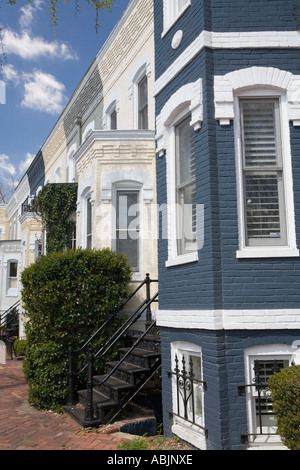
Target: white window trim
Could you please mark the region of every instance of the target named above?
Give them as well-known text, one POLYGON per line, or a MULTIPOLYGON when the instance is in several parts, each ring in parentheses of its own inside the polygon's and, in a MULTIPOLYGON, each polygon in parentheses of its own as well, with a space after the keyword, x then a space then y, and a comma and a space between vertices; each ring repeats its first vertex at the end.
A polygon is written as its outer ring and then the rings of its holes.
MULTIPOLYGON (((95 129, 95 121, 93 120, 86 126, 82 134, 82 142, 84 142, 88 137, 95 129)), ((75 144, 74 144, 75 146, 77 145, 75 144)), ((76 152, 76 149, 75 150, 76 152)))
POLYGON ((162 39, 177 21, 185 12, 189 7, 191 4, 191 0, 188 0, 188 1, 180 11, 176 14, 175 15, 174 8, 174 1, 172 0, 164 0, 163 5, 163 31, 161 34, 162 39))
MULTIPOLYGON (((150 64, 150 55, 147 55, 138 63, 133 72, 130 79, 128 89, 128 95, 129 99, 132 99, 133 105, 133 129, 138 129, 138 87, 139 83, 145 75, 149 79, 151 71, 150 64)), ((148 85, 148 98, 149 96, 149 83, 148 85)), ((149 99, 148 102, 149 105, 149 99)))
MULTIPOLYGON (((244 350, 245 376, 245 383, 248 384, 253 383, 253 369, 255 360, 269 360, 273 359, 288 360, 290 365, 294 361, 295 363, 299 363, 299 353, 297 354, 295 347, 284 344, 273 344, 271 345, 266 345, 249 348, 244 350)), ((256 420, 254 415, 253 402, 253 398, 251 390, 252 387, 246 387, 246 401, 248 425, 248 430, 249 434, 256 434, 256 428, 255 424, 256 420)), ((260 436, 254 437, 249 436, 250 442, 257 442, 263 445, 266 440, 266 436, 262 436, 262 442, 260 436)), ((271 441, 275 444, 281 442, 280 436, 272 436, 271 441)))
POLYGON ((7 266, 6 286, 6 296, 13 297, 19 296, 18 295, 18 280, 20 263, 19 262, 17 259, 9 259, 7 262, 6 266, 7 266), (16 275, 17 283, 17 287, 15 288, 11 288, 9 287, 9 283, 10 275, 9 277, 10 265, 12 263, 17 263, 17 277, 16 275))
POLYGON ((125 180, 123 181, 119 181, 114 183, 112 187, 112 208, 114 212, 112 219, 112 249, 116 251, 116 218, 117 196, 118 191, 138 191, 138 202, 140 209, 140 215, 138 253, 138 258, 139 270, 132 273, 132 281, 138 281, 143 279, 143 221, 142 186, 141 182, 129 180, 125 180))
POLYGON ((234 121, 234 126, 236 157, 237 180, 238 217, 239 237, 239 248, 236 253, 236 258, 258 258, 291 257, 300 256, 296 244, 295 217, 294 208, 292 169, 288 121, 287 102, 287 98, 285 93, 274 89, 258 87, 253 87, 246 91, 237 91, 234 97, 234 114, 237 118, 234 121), (285 200, 287 235, 287 246, 270 246, 252 247, 246 246, 245 242, 246 236, 245 231, 244 202, 244 196, 242 172, 242 160, 240 118, 239 99, 243 97, 268 97, 279 98, 279 103, 281 119, 281 136, 282 142, 284 190, 285 200))
MULTIPOLYGON (((166 103, 157 119, 157 152, 162 158, 166 153, 167 163, 166 168, 167 196, 167 226, 168 248, 168 259, 165 264, 168 267, 194 262, 198 261, 198 249, 190 253, 179 255, 177 253, 176 233, 177 235, 175 207, 176 209, 175 182, 175 125, 187 115, 191 113, 191 120, 190 124, 195 131, 200 129, 203 120, 202 97, 202 82, 200 78, 198 81, 185 85, 175 92, 166 103)), ((197 245, 199 241, 197 236, 197 245)))
MULTIPOLYGON (((103 114, 103 127, 107 130, 111 130, 111 115, 114 110, 116 111, 117 115, 117 120, 118 122, 119 104, 119 98, 117 94, 113 94, 115 95, 109 100, 108 99, 108 104, 105 108, 105 110, 103 114)), ((118 123, 117 121, 117 125, 118 127, 118 123)))
POLYGON ((74 157, 75 154, 77 149, 77 144, 73 144, 69 150, 67 154, 67 175, 68 183, 71 182, 71 183, 76 181, 76 165, 74 157))
MULTIPOLYGON (((204 430, 193 424, 188 422, 182 418, 174 415, 173 417, 172 432, 180 438, 202 450, 206 450, 207 444, 204 430)), ((200 357, 201 361, 201 380, 203 380, 203 372, 202 351, 201 347, 192 343, 184 341, 176 341, 171 343, 171 368, 174 372, 175 362, 175 354, 177 354, 179 361, 179 368, 181 368, 181 358, 183 354, 192 354, 200 357)), ((177 394, 175 376, 172 376, 172 409, 176 414, 177 410, 177 394)), ((205 427, 204 402, 204 394, 202 389, 203 417, 201 422, 201 426, 205 427)), ((189 369, 189 365, 187 363, 187 369, 189 369)))
MULTIPOLYGON (((78 194, 81 194, 77 203, 77 211, 80 215, 80 235, 79 244, 82 248, 86 248, 87 246, 87 201, 90 197, 91 201, 92 211, 92 233, 94 233, 93 229, 94 219, 93 215, 94 203, 94 193, 92 177, 88 177, 83 184, 79 189, 78 194)), ((93 244, 93 238, 92 241, 93 244)))
POLYGON ((59 163, 56 167, 54 173, 54 183, 60 183, 61 181, 61 176, 62 178, 61 171, 61 164, 59 163))

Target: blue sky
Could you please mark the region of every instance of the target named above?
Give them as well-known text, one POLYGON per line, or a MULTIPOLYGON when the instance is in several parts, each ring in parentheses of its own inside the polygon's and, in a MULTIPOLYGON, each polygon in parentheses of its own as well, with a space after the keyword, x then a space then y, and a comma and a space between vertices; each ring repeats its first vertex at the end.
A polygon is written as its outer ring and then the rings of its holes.
POLYGON ((49 20, 48 9, 48 0, 31 0, 31 4, 24 0, 17 0, 16 5, 7 5, 4 0, 0 0, 0 24, 2 28, 3 41, 7 60, 3 67, 0 79, 5 82, 6 100, 5 104, 0 104, 0 179, 13 179, 18 181, 50 133, 61 112, 85 73, 129 3, 129 0, 115 0, 112 12, 105 9, 101 12, 99 31, 95 32, 95 10, 82 0, 82 12, 75 17, 73 0, 66 4, 62 1, 59 5, 59 20, 56 36, 49 20))

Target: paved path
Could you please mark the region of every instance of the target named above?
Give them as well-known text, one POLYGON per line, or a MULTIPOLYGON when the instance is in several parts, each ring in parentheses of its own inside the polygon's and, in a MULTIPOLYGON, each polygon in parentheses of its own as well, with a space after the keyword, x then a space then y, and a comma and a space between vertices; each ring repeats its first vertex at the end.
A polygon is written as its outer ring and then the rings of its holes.
POLYGON ((118 433, 104 434, 97 432, 89 432, 82 429, 68 416, 64 414, 59 415, 45 411, 40 411, 30 406, 27 400, 28 394, 28 388, 24 378, 22 367, 22 361, 13 360, 15 361, 8 360, 6 364, 0 364, 0 450, 116 450, 118 444, 125 440, 118 433))

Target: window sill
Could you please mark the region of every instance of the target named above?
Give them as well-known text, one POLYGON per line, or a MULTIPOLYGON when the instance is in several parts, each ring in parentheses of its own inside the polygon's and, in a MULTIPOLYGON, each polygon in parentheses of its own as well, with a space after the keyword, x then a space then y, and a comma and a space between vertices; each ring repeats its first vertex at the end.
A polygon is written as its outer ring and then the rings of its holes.
POLYGON ((289 257, 299 257, 299 251, 297 248, 283 247, 247 247, 237 251, 235 256, 239 259, 248 258, 268 258, 289 257))
POLYGON ((204 432, 200 429, 193 426, 187 424, 183 424, 182 420, 176 420, 171 429, 172 433, 179 437, 181 439, 191 444, 197 448, 202 450, 206 450, 207 444, 204 432))
POLYGON ((16 288, 9 288, 6 293, 6 296, 9 297, 17 297, 18 295, 18 289, 16 288))
POLYGON ((198 261, 198 252, 196 251, 197 252, 192 252, 187 254, 181 255, 175 258, 167 260, 165 264, 166 267, 170 267, 180 265, 198 261))
POLYGON ((164 28, 162 33, 161 34, 161 38, 163 38, 169 31, 177 21, 185 12, 189 7, 191 4, 191 0, 183 7, 183 8, 174 18, 170 19, 168 23, 164 25, 164 28))

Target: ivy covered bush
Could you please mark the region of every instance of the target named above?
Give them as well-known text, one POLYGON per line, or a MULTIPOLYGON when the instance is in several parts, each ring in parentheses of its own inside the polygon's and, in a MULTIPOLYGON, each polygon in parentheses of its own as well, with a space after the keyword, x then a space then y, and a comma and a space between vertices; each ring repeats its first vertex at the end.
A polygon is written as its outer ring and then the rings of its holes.
MULTIPOLYGON (((70 342, 75 349, 82 346, 101 325, 108 315, 115 311, 129 293, 129 283, 131 279, 131 270, 122 254, 117 254, 109 249, 97 250, 87 250, 79 249, 75 251, 58 252, 39 257, 36 261, 22 272, 22 300, 28 319, 25 327, 27 344, 24 366, 25 377, 29 386, 29 400, 36 408, 57 410, 65 403, 68 390, 67 384, 68 378, 68 347, 70 342)), ((100 338, 93 345, 93 351, 97 352, 105 339, 109 338, 118 326, 121 320, 119 315, 116 320, 110 322, 100 338)), ((87 357, 86 353, 78 358, 77 370, 79 370, 87 357)), ((86 377, 82 377, 83 384, 86 377)))
POLYGON ((284 369, 270 377, 268 385, 271 391, 273 408, 277 421, 278 429, 278 433, 281 437, 284 444, 291 450, 300 450, 300 365, 295 365, 287 369, 284 369))

